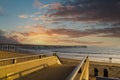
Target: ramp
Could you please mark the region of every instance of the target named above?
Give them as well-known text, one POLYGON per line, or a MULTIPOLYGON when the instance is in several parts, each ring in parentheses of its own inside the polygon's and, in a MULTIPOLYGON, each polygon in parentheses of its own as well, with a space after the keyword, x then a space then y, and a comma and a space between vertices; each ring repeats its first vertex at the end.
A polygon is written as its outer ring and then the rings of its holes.
POLYGON ((38 70, 30 74, 24 76, 20 78, 14 80, 65 80, 65 79, 72 71, 75 67, 75 66, 63 64, 61 65, 56 64, 56 65, 51 66, 47 68, 40 70, 38 70))
POLYGON ((27 61, 19 63, 9 65, 5 66, 1 66, 0 69, 0 80, 14 80, 15 79, 23 76, 31 73, 38 70, 51 66, 56 64, 60 64, 59 59, 55 56, 48 56, 50 57, 40 58, 42 59, 37 59, 29 61, 27 61))

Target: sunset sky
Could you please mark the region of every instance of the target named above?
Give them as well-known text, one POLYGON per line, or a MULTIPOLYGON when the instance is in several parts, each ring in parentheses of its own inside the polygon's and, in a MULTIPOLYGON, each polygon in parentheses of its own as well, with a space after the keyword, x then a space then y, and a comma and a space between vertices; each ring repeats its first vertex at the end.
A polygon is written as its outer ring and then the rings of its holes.
POLYGON ((51 45, 80 45, 97 46, 116 47, 120 48, 120 0, 0 0, 0 43, 17 43, 30 44, 51 45))

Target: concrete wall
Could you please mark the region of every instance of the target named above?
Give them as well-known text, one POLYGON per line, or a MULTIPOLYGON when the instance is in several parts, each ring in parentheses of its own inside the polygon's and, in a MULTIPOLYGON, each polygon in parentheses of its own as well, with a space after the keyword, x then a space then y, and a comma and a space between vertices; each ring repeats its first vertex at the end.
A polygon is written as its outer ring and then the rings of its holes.
POLYGON ((0 80, 13 80, 13 79, 22 77, 24 75, 28 74, 37 70, 40 69, 50 66, 56 64, 60 64, 60 63, 59 59, 55 56, 50 56, 52 57, 48 57, 40 59, 33 60, 20 63, 18 63, 10 65, 0 67, 0 80))

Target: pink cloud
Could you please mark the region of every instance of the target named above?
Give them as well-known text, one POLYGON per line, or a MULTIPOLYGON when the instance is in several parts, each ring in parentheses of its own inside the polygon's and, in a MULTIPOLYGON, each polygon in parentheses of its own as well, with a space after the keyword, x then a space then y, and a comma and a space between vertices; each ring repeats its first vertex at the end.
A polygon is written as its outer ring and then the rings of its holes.
POLYGON ((35 0, 34 4, 33 2, 33 7, 40 8, 44 5, 38 0, 35 0))
POLYGON ((42 9, 47 8, 49 11, 49 9, 54 10, 59 10, 64 6, 62 4, 58 3, 45 4, 44 4, 37 0, 35 0, 34 4, 33 2, 33 7, 35 7, 39 9, 42 9))
POLYGON ((51 8, 49 9, 56 10, 62 10, 63 5, 59 3, 54 3, 50 5, 51 8))
POLYGON ((24 43, 34 43, 32 42, 36 43, 37 41, 42 42, 44 42, 44 44, 50 44, 48 43, 55 44, 75 44, 75 45, 79 44, 77 45, 81 44, 96 45, 100 44, 103 45, 104 43, 104 41, 97 40, 96 42, 96 40, 92 41, 91 40, 89 41, 84 41, 79 39, 81 38, 90 37, 94 35, 94 37, 100 38, 103 37, 101 38, 106 37, 110 37, 108 38, 112 37, 119 38, 120 36, 118 35, 120 27, 119 29, 119 27, 115 27, 100 29, 87 29, 83 31, 81 30, 70 29, 64 28, 47 28, 41 25, 34 25, 32 26, 27 26, 27 31, 21 32, 11 32, 9 36, 8 37, 19 42, 24 43))
POLYGON ((0 43, 20 43, 18 41, 13 38, 9 36, 7 36, 7 33, 5 31, 0 29, 0 43))
POLYGON ((49 29, 43 26, 39 25, 34 25, 26 28, 30 30, 23 32, 11 32, 10 36, 8 36, 19 42, 24 43, 26 42, 27 44, 29 40, 29 43, 36 41, 46 42, 47 43, 51 43, 55 44, 56 42, 58 43, 62 43, 66 44, 70 43, 77 44, 100 44, 103 42, 94 42, 96 41, 92 42, 88 41, 83 41, 77 40, 77 39, 81 38, 80 37, 88 36, 94 33, 84 32, 79 30, 69 29, 60 28, 56 29, 50 29, 49 27, 49 29), (72 39, 76 38, 78 38, 75 40, 72 39))
POLYGON ((24 18, 22 19, 28 18, 28 15, 23 14, 18 16, 20 18, 24 18))

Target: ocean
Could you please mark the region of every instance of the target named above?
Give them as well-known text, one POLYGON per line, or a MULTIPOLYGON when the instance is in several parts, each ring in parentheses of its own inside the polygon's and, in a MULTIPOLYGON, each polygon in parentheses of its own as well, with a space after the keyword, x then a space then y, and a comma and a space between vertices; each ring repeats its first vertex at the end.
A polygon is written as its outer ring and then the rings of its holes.
POLYGON ((83 47, 79 48, 59 48, 49 49, 45 49, 31 50, 35 53, 39 53, 37 54, 41 53, 45 54, 50 55, 53 53, 57 53, 58 56, 64 58, 68 58, 81 60, 84 56, 89 56, 90 61, 94 61, 105 62, 120 63, 120 48, 115 48, 101 47, 95 47, 89 46, 86 48, 81 48, 83 47), (111 60, 110 62, 110 58, 112 58, 111 60))

